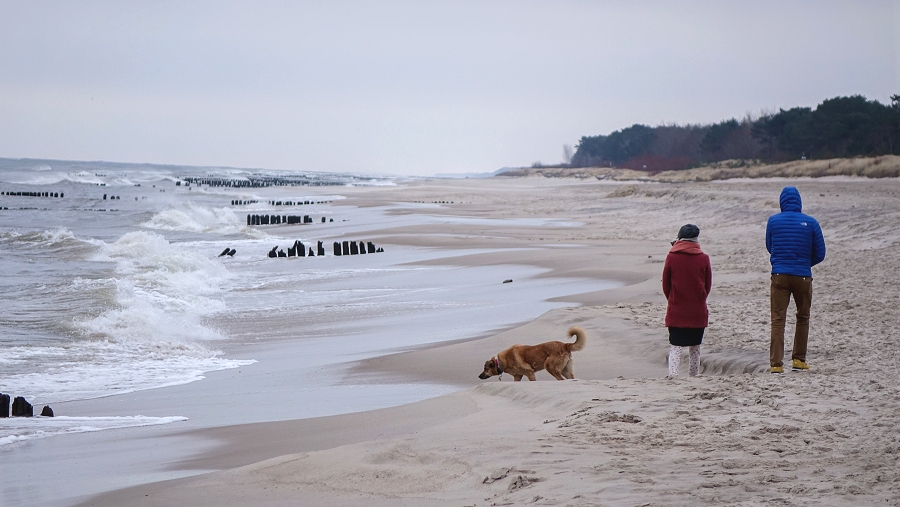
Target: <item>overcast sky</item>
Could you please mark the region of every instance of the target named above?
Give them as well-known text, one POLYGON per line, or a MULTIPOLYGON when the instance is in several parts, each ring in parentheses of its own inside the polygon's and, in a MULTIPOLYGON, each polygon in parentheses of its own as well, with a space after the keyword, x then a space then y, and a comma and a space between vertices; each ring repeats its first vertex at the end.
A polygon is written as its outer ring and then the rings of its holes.
POLYGON ((581 136, 603 134, 638 123, 705 123, 801 105, 813 107, 827 97, 858 94, 886 103, 900 90, 900 1, 705 1, 615 2, 583 1, 299 2, 158 1, 60 2, 0 0, 0 157, 120 161, 344 172, 430 175, 435 173, 492 171, 501 167, 560 162, 563 144, 575 145, 581 136))

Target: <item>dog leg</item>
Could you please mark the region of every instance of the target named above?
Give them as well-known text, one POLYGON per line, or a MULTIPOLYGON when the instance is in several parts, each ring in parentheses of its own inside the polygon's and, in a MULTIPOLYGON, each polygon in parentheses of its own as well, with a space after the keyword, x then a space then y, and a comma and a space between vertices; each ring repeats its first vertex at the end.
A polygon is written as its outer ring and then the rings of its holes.
POLYGON ((572 362, 571 360, 567 362, 562 371, 562 374, 565 378, 570 379, 574 379, 574 378, 572 362))
POLYGON ((544 365, 544 369, 554 377, 558 380, 563 380, 564 376, 561 374, 561 370, 565 368, 565 363, 560 364, 559 365, 560 361, 556 361, 552 358, 548 357, 544 365))
POLYGON ((530 372, 525 374, 529 380, 530 381, 537 381, 533 372, 530 372))
POLYGON ((517 381, 521 381, 522 377, 522 375, 513 375, 514 381, 519 382, 517 381))

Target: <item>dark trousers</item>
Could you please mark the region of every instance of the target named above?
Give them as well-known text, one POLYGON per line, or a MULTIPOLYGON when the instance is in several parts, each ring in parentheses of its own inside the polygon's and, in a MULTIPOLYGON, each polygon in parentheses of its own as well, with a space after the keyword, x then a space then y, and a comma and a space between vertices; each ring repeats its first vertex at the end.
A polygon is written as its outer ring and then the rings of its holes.
POLYGON ((770 354, 770 366, 783 366, 785 321, 790 298, 793 297, 797 308, 796 325, 792 350, 792 359, 797 359, 805 362, 806 358, 809 324, 810 309, 812 297, 812 278, 792 275, 772 274, 771 279, 770 299, 771 303, 771 331, 770 354))

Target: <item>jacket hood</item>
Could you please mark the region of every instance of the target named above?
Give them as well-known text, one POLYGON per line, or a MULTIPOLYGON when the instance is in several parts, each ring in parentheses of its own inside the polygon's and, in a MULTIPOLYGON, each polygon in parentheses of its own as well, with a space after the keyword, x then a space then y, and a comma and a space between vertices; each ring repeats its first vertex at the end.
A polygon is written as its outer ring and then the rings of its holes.
POLYGON ((697 255, 703 253, 700 247, 699 243, 691 241, 676 241, 674 245, 670 249, 669 253, 681 253, 697 255))
POLYGON ((780 207, 782 212, 801 212, 802 208, 802 203, 799 191, 794 187, 790 186, 783 189, 780 196, 780 207))

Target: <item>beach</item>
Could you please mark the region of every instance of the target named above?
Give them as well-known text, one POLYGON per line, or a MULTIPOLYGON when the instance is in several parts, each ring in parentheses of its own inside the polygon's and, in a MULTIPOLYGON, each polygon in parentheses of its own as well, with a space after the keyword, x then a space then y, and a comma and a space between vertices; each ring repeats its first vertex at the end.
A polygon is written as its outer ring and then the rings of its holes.
MULTIPOLYGON (((460 180, 419 180, 390 187, 343 188, 347 204, 363 209, 391 204, 390 216, 423 214, 422 208, 395 204, 449 202, 426 209, 431 223, 410 225, 372 224, 366 234, 387 249, 409 247, 484 250, 419 263, 496 267, 496 298, 520 282, 504 283, 503 265, 519 264, 543 268, 537 279, 570 277, 618 280, 620 286, 557 296, 566 305, 476 339, 440 343, 357 361, 343 373, 346 384, 436 384, 458 386, 450 393, 401 406, 341 415, 202 428, 178 434, 177 438, 206 444, 169 464, 170 469, 201 470, 205 473, 121 489, 85 499, 80 505, 373 505, 759 505, 900 505, 900 439, 894 429, 900 421, 897 333, 900 296, 897 283, 900 205, 898 180, 841 177, 712 181, 701 183, 606 182, 594 179, 528 177, 460 180), (808 358, 811 371, 768 375, 768 262, 763 240, 766 218, 777 211, 778 193, 787 184, 800 189, 806 211, 821 222, 829 252, 824 264, 816 267, 808 358), (659 282, 663 259, 678 227, 688 222, 699 225, 701 246, 710 255, 714 273, 709 326, 703 345, 700 377, 665 379, 668 345, 663 320, 665 305, 659 282), (587 348, 574 354, 576 380, 558 382, 542 371, 534 383, 476 379, 484 361, 508 345, 561 339, 570 325, 581 325, 588 334, 587 348), (539 227, 532 219, 578 223, 571 227, 539 227)), ((786 344, 791 346, 793 322, 789 316, 786 344)))
POLYGON ((205 2, 3 3, 0 54, 0 507, 455 507, 900 506, 900 1, 859 3, 793 1, 769 4, 710 2, 205 2))

